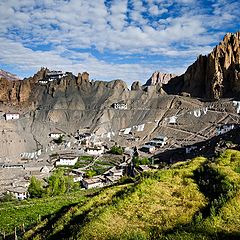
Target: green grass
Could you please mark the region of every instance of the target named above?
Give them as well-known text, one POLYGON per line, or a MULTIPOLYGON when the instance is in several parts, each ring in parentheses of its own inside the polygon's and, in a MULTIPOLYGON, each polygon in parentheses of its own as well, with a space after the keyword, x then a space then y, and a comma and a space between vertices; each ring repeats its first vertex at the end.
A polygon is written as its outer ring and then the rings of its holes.
POLYGON ((92 191, 80 191, 72 193, 66 194, 55 197, 50 197, 39 199, 30 199, 21 201, 17 201, 4 203, 0 203, 0 230, 1 232, 5 231, 7 235, 8 234, 13 232, 15 227, 19 228, 23 224, 27 228, 35 224, 45 217, 53 214, 59 211, 63 208, 72 204, 75 204, 84 201, 86 198, 86 194, 92 191))
POLYGON ((240 152, 232 150, 227 150, 217 158, 213 160, 209 160, 202 157, 198 157, 190 161, 182 162, 172 165, 169 169, 146 172, 141 176, 138 176, 133 183, 109 187, 100 190, 93 196, 80 198, 77 205, 69 206, 63 211, 56 212, 44 220, 35 225, 35 227, 25 233, 24 239, 76 239, 85 240, 89 239, 106 240, 118 240, 175 239, 180 239, 184 240, 197 239, 207 240, 218 239, 240 239, 240 174, 236 170, 240 165, 240 152))

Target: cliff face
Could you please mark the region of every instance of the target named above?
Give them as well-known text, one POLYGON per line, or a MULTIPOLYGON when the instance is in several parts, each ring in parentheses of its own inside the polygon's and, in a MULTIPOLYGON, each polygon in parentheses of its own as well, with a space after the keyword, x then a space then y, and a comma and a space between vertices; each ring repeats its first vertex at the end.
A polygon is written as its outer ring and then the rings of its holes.
POLYGON ((147 81, 144 86, 148 86, 160 84, 160 85, 165 84, 167 84, 170 80, 171 79, 177 76, 175 74, 163 73, 162 73, 158 71, 157 71, 152 74, 152 75, 147 81))
POLYGON ((218 99, 222 97, 231 97, 239 95, 240 91, 240 32, 233 34, 230 33, 226 34, 222 42, 217 46, 213 50, 208 56, 199 56, 197 60, 192 65, 188 67, 187 71, 180 77, 176 79, 170 81, 168 85, 165 90, 169 93, 176 93, 185 92, 189 93, 193 97, 203 97, 211 99, 218 99))

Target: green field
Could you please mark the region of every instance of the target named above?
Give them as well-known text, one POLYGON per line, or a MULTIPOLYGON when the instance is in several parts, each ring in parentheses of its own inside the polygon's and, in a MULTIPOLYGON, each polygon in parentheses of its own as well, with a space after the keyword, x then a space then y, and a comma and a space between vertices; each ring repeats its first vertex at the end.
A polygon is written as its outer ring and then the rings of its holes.
POLYGON ((65 209, 65 208, 80 202, 85 201, 87 195, 92 193, 95 191, 87 191, 80 191, 62 195, 54 197, 50 197, 38 199, 30 199, 21 201, 17 201, 4 203, 0 203, 0 231, 1 233, 5 232, 5 234, 12 234, 16 226, 19 231, 23 225, 27 230, 31 226, 39 222, 44 219, 48 216, 51 216, 56 213, 65 209))

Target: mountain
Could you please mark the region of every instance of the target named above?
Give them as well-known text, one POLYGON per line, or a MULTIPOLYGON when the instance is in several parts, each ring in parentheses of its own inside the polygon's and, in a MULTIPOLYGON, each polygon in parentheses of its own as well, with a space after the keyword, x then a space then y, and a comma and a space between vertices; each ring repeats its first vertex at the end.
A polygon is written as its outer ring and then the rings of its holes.
POLYGON ((168 93, 173 94, 179 94, 183 92, 189 93, 192 97, 196 97, 212 99, 217 99, 225 97, 238 97, 240 92, 240 32, 236 32, 235 34, 230 33, 226 34, 224 38, 219 45, 215 47, 211 53, 206 56, 200 55, 196 61, 190 66, 182 76, 171 79, 168 84, 164 86, 164 90, 168 93))
MULTIPOLYGON (((83 132, 93 132, 98 136, 114 131, 116 133, 112 141, 123 146, 129 146, 140 145, 160 134, 167 136, 171 147, 179 147, 192 144, 215 135, 217 126, 237 123, 236 116, 237 109, 233 106, 233 102, 222 99, 213 103, 207 102, 194 98, 190 98, 182 92, 189 93, 193 96, 206 97, 213 99, 223 95, 215 95, 213 90, 217 80, 213 77, 211 86, 202 88, 211 80, 205 81, 200 75, 209 75, 213 70, 212 65, 221 67, 224 61, 219 58, 220 51, 226 62, 236 62, 239 45, 237 41, 239 34, 227 34, 222 43, 214 49, 212 53, 207 56, 202 56, 181 76, 176 76, 155 72, 143 87, 139 82, 134 82, 129 90, 126 83, 121 80, 114 80, 109 82, 101 81, 90 81, 88 72, 80 73, 76 76, 69 72, 64 73, 43 68, 33 76, 27 79, 10 81, 4 78, 0 78, 0 107, 2 119, 0 123, 0 137, 4 140, 0 141, 0 157, 9 156, 19 156, 21 152, 31 151, 37 148, 37 144, 41 145, 43 149, 47 148, 49 141, 48 134, 58 128, 72 135, 79 129, 83 132), (4 112, 20 112, 20 120, 11 122, 4 121, 4 112), (140 139, 138 142, 130 141, 128 137, 119 135, 119 130, 129 128, 134 130, 131 136, 140 139), (114 103, 122 103, 126 104, 127 109, 123 110, 115 109, 114 103), (144 131, 137 131, 133 128, 144 123, 144 131), (170 117, 174 117, 176 124, 168 122, 170 117), (214 63, 208 64, 209 59, 215 57, 214 63), (206 108, 210 109, 207 114, 202 111, 206 108), (5 129, 8 129, 9 135, 5 135, 5 129), (182 96, 170 94, 181 94, 182 96)), ((228 93, 222 96, 237 96, 237 87, 239 83, 236 79, 228 77, 223 81, 225 91, 228 87, 227 83, 236 87, 229 88, 228 93)), ((237 76, 237 65, 229 64, 224 76, 237 76)))
POLYGON ((0 69, 0 78, 4 78, 4 79, 12 81, 16 80, 20 80, 20 78, 19 77, 15 75, 0 69))
POLYGON ((164 73, 158 72, 160 71, 155 71, 152 75, 147 81, 144 85, 144 86, 148 86, 160 84, 161 85, 166 84, 173 78, 177 76, 174 74, 164 73))

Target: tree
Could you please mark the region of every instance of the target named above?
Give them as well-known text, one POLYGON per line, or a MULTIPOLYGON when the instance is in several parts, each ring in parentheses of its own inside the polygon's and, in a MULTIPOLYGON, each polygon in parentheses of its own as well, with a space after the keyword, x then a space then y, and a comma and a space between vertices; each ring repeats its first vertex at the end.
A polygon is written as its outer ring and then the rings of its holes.
POLYGON ((138 157, 133 157, 132 160, 133 164, 138 167, 140 165, 149 165, 150 164, 150 160, 146 157, 142 158, 138 157))
POLYGON ((66 192, 73 189, 74 187, 74 183, 70 176, 66 176, 64 175, 64 171, 61 169, 59 169, 56 171, 49 177, 48 182, 48 186, 46 190, 46 194, 49 196, 54 196, 65 193, 66 192))
POLYGON ((28 191, 29 193, 31 198, 38 198, 42 197, 44 189, 43 191, 43 189, 42 182, 39 180, 34 176, 32 176, 30 182, 30 186, 29 184, 28 191))
POLYGON ((63 136, 61 136, 57 139, 52 140, 57 144, 61 144, 63 141, 63 136))

